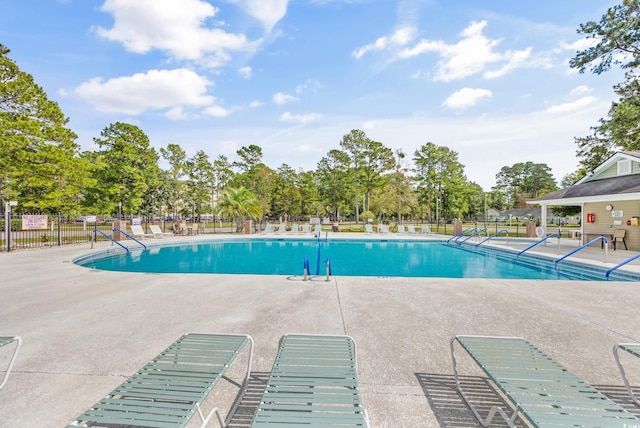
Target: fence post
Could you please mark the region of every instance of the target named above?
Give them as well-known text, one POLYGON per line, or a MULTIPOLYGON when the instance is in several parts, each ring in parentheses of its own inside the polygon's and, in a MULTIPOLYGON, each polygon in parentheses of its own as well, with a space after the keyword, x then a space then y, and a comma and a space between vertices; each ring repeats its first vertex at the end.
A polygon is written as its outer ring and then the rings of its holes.
POLYGON ((4 218, 5 216, 5 240, 7 247, 7 252, 11 251, 10 250, 10 238, 11 218, 9 204, 7 201, 4 218))
POLYGON ((58 246, 61 246, 62 244, 61 229, 61 213, 58 213, 57 220, 57 234, 58 246))

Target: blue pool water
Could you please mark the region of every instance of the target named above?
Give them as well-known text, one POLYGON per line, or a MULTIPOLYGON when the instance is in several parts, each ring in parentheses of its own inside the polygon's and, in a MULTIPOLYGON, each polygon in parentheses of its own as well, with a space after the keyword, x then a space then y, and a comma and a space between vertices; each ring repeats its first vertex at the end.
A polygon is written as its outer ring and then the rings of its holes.
POLYGON ((330 263, 331 274, 337 276, 431 277, 470 278, 561 279, 605 279, 603 273, 583 272, 583 268, 572 274, 556 270, 553 262, 536 260, 528 261, 523 257, 518 259, 495 252, 474 251, 437 241, 414 241, 392 240, 385 241, 339 240, 320 241, 314 240, 288 240, 255 239, 251 240, 219 240, 169 246, 150 247, 147 251, 134 251, 130 254, 121 253, 99 254, 76 260, 77 264, 94 269, 131 272, 166 273, 262 274, 267 275, 302 275, 306 258, 310 275, 325 275, 327 259, 330 263))

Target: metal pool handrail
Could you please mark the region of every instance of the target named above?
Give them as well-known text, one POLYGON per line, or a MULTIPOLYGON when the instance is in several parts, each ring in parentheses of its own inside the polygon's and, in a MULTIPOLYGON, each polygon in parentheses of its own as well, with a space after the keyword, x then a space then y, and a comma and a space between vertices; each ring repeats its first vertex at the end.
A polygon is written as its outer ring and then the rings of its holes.
POLYGON ((459 241, 456 239, 455 243, 459 245, 474 237, 479 236, 481 232, 485 232, 486 235, 487 233, 487 229, 485 228, 481 229, 475 228, 473 230, 474 232, 461 241, 459 241))
POLYGON ((129 247, 127 247, 115 240, 113 238, 102 231, 97 229, 94 229, 94 234, 97 233, 99 233, 104 236, 111 241, 126 250, 127 254, 128 253, 130 252, 128 248, 129 247))
POLYGON ((593 243, 597 241, 603 241, 604 246, 605 250, 605 260, 603 261, 607 262, 608 256, 608 239, 604 236, 599 236, 585 244, 572 251, 564 256, 558 259, 556 259, 554 263, 555 263, 557 267, 558 262, 559 262, 572 255, 578 252, 587 247, 593 243))
POLYGON ((147 249, 146 245, 141 242, 124 231, 120 229, 116 228, 114 228, 113 231, 118 231, 121 233, 122 233, 130 239, 136 242, 142 246, 145 250, 147 249))
POLYGON ((614 267, 608 270, 605 274, 606 278, 610 278, 609 277, 612 272, 634 260, 640 258, 640 254, 638 254, 620 263, 614 267))
POLYGON ((540 244, 550 238, 554 236, 558 238, 558 249, 559 247, 561 237, 559 233, 553 233, 548 235, 542 239, 538 241, 521 251, 515 256, 517 257, 521 255, 521 254, 534 247, 540 244))
POLYGON ((455 239, 457 242, 457 238, 462 237, 460 236, 465 236, 466 233, 472 231, 476 230, 478 228, 472 227, 474 228, 468 228, 462 231, 461 233, 453 235, 452 237, 447 240, 447 243, 451 242, 450 241, 455 239))
POLYGON ((495 237, 504 232, 506 232, 507 240, 507 246, 508 244, 509 232, 507 229, 503 229, 486 238, 474 246, 476 246, 477 247, 495 237))

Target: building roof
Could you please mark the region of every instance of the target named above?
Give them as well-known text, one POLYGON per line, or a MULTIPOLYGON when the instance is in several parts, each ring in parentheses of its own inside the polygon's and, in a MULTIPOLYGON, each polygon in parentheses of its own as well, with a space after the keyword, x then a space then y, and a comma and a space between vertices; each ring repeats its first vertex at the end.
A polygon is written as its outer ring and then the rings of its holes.
POLYGON ((640 151, 624 151, 615 153, 603 162, 592 171, 579 180, 576 184, 580 184, 588 181, 597 180, 600 175, 616 162, 621 159, 628 159, 638 161, 640 160, 640 151))
POLYGON ((546 202, 551 205, 570 205, 579 204, 585 202, 609 200, 621 200, 640 199, 640 174, 634 174, 589 181, 583 182, 545 195, 528 202, 529 203, 539 203, 546 202))

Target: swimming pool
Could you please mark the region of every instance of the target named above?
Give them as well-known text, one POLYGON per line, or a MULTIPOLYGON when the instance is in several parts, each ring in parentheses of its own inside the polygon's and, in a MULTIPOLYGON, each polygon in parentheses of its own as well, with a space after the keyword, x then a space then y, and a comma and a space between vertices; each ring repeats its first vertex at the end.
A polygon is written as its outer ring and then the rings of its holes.
MULTIPOLYGON (((200 273, 223 274, 302 275, 304 265, 308 263, 310 275, 325 275, 328 261, 330 266, 331 275, 340 276, 416 277, 469 278, 484 278, 605 280, 604 271, 596 271, 584 266, 572 269, 556 269, 553 262, 539 258, 521 257, 517 259, 510 252, 472 250, 456 245, 448 245, 442 241, 362 240, 235 239, 224 240, 200 241, 196 243, 162 246, 152 246, 146 251, 100 253, 75 260, 75 264, 94 269, 116 271, 156 273, 200 273)), ((617 276, 615 280, 626 280, 617 276)))

